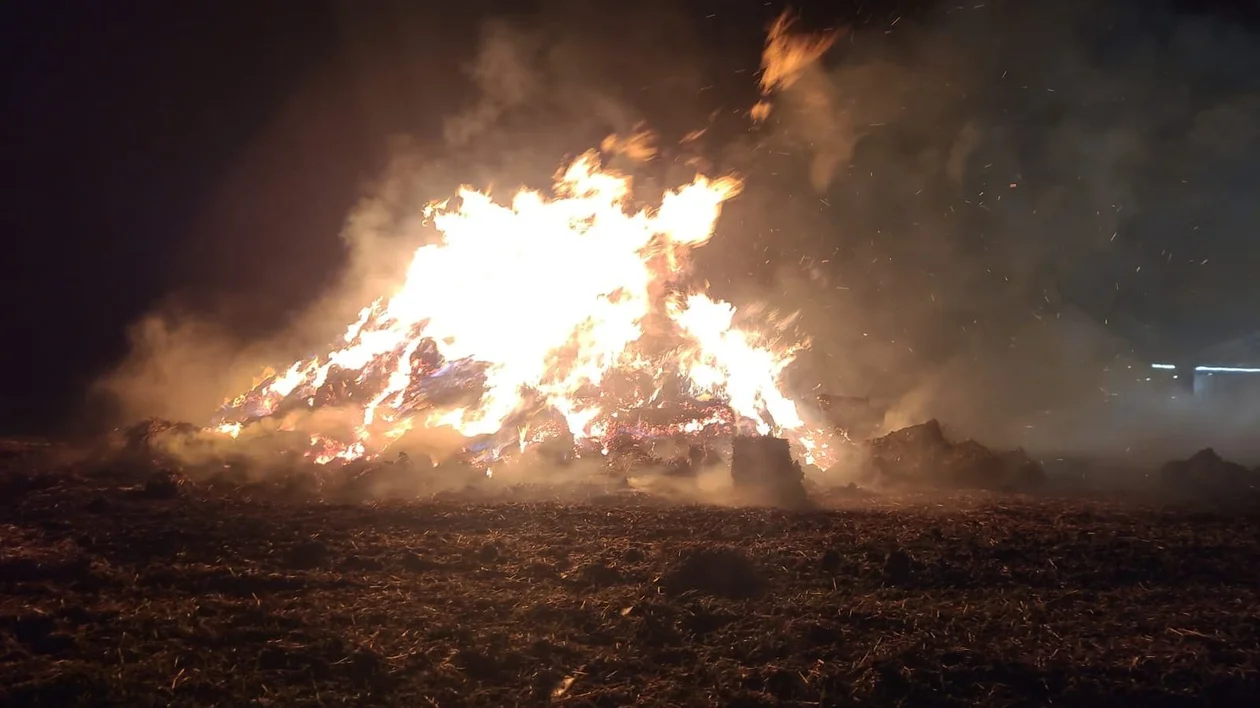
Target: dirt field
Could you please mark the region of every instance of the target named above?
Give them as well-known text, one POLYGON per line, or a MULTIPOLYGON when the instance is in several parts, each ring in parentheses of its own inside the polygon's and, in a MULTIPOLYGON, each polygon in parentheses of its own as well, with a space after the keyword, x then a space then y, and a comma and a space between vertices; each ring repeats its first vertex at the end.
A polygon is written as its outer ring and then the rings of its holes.
POLYGON ((0 507, 0 702, 9 705, 576 705, 1198 705, 1251 705, 1260 694, 1260 515, 1195 513, 1107 503, 988 496, 835 502, 829 510, 804 512, 673 506, 614 495, 577 504, 433 502, 371 506, 270 502, 193 486, 132 488, 98 479, 9 475, 0 507))

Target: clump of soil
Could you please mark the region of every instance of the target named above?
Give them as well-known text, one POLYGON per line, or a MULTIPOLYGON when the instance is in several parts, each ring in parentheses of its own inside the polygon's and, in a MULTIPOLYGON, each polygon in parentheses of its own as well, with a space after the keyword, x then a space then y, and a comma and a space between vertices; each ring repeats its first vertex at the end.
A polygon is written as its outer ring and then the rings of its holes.
POLYGON ((1046 480, 1045 470, 1022 450, 994 451, 974 440, 966 440, 956 443, 947 439, 938 421, 934 420, 902 429, 865 443, 868 461, 862 478, 865 483, 889 487, 929 487, 1002 491, 1023 491, 1041 486, 1046 480))
POLYGON ((755 563, 743 552, 735 548, 712 547, 691 549, 683 554, 678 561, 661 579, 661 586, 669 593, 674 595, 691 592, 730 599, 742 599, 755 598, 764 594, 767 588, 767 582, 755 563))

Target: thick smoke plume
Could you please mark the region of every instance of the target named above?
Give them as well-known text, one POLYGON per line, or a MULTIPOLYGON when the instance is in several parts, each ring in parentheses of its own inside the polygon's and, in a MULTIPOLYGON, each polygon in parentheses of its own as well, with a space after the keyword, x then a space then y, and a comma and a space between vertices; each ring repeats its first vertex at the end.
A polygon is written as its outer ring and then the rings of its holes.
POLYGON ((154 415, 204 422, 225 396, 244 390, 263 365, 288 361, 337 334, 362 306, 395 285, 411 251, 429 237, 419 209, 462 182, 504 190, 545 183, 565 157, 600 143, 649 185, 691 178, 698 165, 736 170, 747 179, 745 194, 730 204, 699 264, 720 297, 794 313, 814 344, 790 373, 803 399, 818 391, 866 397, 888 408, 886 428, 938 417, 961 435, 1053 453, 1124 453, 1161 439, 1170 453, 1230 440, 1221 419, 1257 420, 1258 411, 1205 412, 1144 384, 1151 359, 1189 354, 1176 340, 1198 338, 1193 291, 1207 279, 1240 276, 1232 264, 1200 265, 1255 214, 1235 205, 1258 180, 1243 165, 1257 145, 1260 106, 1255 36, 1215 20, 1184 17, 1163 6, 1143 13, 1065 4, 994 3, 961 9, 948 2, 907 17, 821 17, 806 13, 790 27, 767 15, 750 41, 734 41, 726 19, 689 17, 662 4, 595 12, 579 3, 558 3, 534 17, 499 18, 482 24, 477 51, 461 61, 470 90, 462 106, 444 112, 437 142, 420 134, 393 144, 389 167, 350 216, 342 234, 348 259, 339 281, 279 335, 249 342, 228 334, 211 313, 163 310, 135 327, 133 356, 100 385, 120 401, 124 418, 154 415), (820 31, 795 54, 781 41, 786 31, 820 31), (801 52, 818 62, 792 65, 801 52))
POLYGON ((1001 3, 973 9, 950 7, 845 34, 822 63, 806 67, 780 94, 752 163, 747 194, 727 215, 728 234, 744 242, 721 259, 732 290, 783 308, 802 308, 801 326, 814 337, 814 348, 797 372, 803 386, 874 399, 888 406, 886 430, 937 416, 960 435, 1057 454, 1179 454, 1210 443, 1241 452, 1239 434, 1260 412, 1187 399, 1186 393, 1147 383, 1150 361, 1187 354, 1211 342, 1194 323, 1210 314, 1184 307, 1173 293, 1207 277, 1201 265, 1215 246, 1236 251, 1243 221, 1220 216, 1238 211, 1240 154, 1257 148, 1252 122, 1257 84, 1227 57, 1245 57, 1255 66, 1254 35, 1219 21, 1181 16, 1162 6, 1150 14, 1072 5, 1043 8, 1001 3), (1205 141, 1204 124, 1220 128, 1221 142, 1205 141), (1195 224, 1216 221, 1213 235, 1195 224))

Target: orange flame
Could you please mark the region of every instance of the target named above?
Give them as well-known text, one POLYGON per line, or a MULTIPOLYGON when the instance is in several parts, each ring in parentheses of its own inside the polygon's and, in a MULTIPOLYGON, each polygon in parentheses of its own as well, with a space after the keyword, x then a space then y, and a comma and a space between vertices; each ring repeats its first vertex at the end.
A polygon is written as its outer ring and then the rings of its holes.
POLYGON ((793 29, 798 18, 786 9, 770 27, 762 57, 762 70, 759 82, 763 99, 752 108, 751 115, 755 122, 763 121, 770 115, 771 105, 768 99, 774 92, 790 87, 799 78, 806 68, 818 61, 834 44, 839 34, 834 30, 813 34, 796 33, 793 29))

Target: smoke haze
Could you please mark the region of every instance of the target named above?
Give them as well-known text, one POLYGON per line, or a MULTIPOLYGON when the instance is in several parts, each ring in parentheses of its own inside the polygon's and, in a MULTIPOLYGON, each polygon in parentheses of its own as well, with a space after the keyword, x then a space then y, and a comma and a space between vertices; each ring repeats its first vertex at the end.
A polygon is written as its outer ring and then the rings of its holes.
MULTIPOLYGON (((906 17, 828 17, 806 10, 798 28, 833 31, 836 42, 821 60, 772 91, 773 111, 754 124, 760 40, 777 10, 738 26, 685 14, 667 2, 605 11, 565 2, 545 4, 537 14, 498 17, 480 23, 476 51, 459 60, 456 109, 426 109, 429 131, 400 131, 341 231, 343 266, 322 280, 294 263, 280 280, 308 280, 312 304, 266 335, 234 326, 240 301, 175 298, 132 329, 132 355, 96 388, 117 402, 121 421, 150 415, 205 423, 224 398, 246 389, 262 367, 288 362, 340 334, 360 308, 396 287, 414 249, 434 236, 419 211, 466 182, 502 197, 520 185, 545 186, 565 159, 616 135, 652 130, 655 152, 622 148, 609 165, 633 172, 648 192, 691 178, 697 166, 746 178, 745 193, 727 206, 713 241, 697 253, 700 271, 720 298, 800 316, 798 326, 814 343, 790 372, 802 401, 821 391, 868 397, 888 407, 887 428, 938 418, 960 436, 1047 452, 1179 454, 1210 444, 1248 454, 1237 433, 1260 418, 1260 410, 1194 411, 1143 383, 1150 360, 1188 354, 1155 330, 1191 332, 1201 307, 1192 296, 1207 278, 1246 278, 1242 255, 1205 269, 1214 249, 1253 249, 1238 236, 1260 215, 1244 196, 1260 179, 1244 167, 1260 136, 1260 56, 1252 33, 1212 18, 1186 18, 1163 6, 1140 13, 1068 3, 1037 9, 1022 3, 996 3, 965 9, 942 4, 906 17)), ((318 119, 318 112, 295 110, 281 117, 279 133, 318 119)), ((387 56, 366 56, 369 70, 387 56)))

